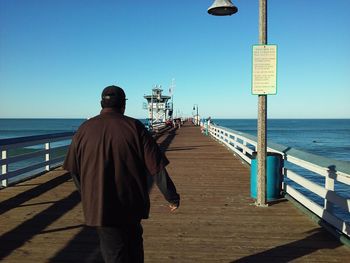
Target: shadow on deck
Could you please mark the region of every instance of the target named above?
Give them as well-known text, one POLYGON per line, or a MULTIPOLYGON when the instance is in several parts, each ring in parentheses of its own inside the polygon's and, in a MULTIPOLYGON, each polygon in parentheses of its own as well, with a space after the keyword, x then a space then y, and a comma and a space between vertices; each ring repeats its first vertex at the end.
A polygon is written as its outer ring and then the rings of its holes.
MULTIPOLYGON (((171 162, 167 169, 172 177, 182 198, 181 207, 176 213, 170 214, 163 198, 156 187, 151 192, 152 207, 150 219, 144 221, 145 262, 287 262, 291 261, 324 262, 345 262, 350 255, 350 251, 324 230, 307 218, 290 203, 283 199, 266 208, 258 208, 252 205, 253 201, 249 196, 249 168, 236 158, 225 148, 208 137, 201 135, 198 128, 188 125, 176 130, 172 130, 159 139, 161 147, 166 153, 171 162)), ((79 196, 69 176, 62 170, 58 169, 47 174, 5 189, 0 191, 0 259, 4 262, 102 262, 97 237, 93 229, 84 226, 79 196)))

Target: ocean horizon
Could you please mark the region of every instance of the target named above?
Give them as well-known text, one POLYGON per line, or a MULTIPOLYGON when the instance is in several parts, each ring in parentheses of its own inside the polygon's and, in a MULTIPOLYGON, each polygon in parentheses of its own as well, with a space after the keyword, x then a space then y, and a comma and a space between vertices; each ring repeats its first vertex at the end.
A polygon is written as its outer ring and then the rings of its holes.
MULTIPOLYGON (((350 161, 350 119, 341 118, 337 119, 323 118, 312 118, 308 119, 304 118, 297 119, 293 118, 288 119, 274 118, 267 119, 267 141, 295 148, 318 155, 333 159, 345 161, 350 161)), ((87 120, 82 118, 0 118, 0 139, 12 138, 46 134, 55 133, 76 131, 83 122, 87 120)), ((255 136, 257 132, 257 119, 251 118, 237 118, 233 119, 225 118, 212 118, 212 122, 218 125, 255 136)), ((146 119, 141 117, 139 120, 145 123, 146 119)))

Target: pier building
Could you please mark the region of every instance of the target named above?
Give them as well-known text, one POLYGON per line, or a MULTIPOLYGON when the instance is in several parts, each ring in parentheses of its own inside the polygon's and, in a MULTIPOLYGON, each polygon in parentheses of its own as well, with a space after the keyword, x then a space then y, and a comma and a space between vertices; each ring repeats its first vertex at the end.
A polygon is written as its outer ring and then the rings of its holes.
POLYGON ((173 110, 173 106, 172 102, 168 102, 171 97, 172 96, 167 96, 162 94, 163 90, 160 86, 154 86, 156 87, 152 89, 151 95, 145 95, 144 97, 147 101, 147 103, 144 108, 147 109, 149 122, 150 122, 150 126, 153 127, 153 125, 161 123, 165 123, 167 120, 172 118, 173 110))

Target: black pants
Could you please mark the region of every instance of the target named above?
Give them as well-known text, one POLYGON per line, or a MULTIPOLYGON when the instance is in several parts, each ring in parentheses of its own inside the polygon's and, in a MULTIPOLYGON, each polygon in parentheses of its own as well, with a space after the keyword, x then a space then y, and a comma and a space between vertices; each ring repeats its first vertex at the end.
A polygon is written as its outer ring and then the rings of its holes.
POLYGON ((137 223, 129 224, 116 227, 97 227, 97 231, 100 239, 100 245, 103 258, 106 263, 144 263, 143 241, 142 234, 143 234, 143 230, 140 222, 137 223))

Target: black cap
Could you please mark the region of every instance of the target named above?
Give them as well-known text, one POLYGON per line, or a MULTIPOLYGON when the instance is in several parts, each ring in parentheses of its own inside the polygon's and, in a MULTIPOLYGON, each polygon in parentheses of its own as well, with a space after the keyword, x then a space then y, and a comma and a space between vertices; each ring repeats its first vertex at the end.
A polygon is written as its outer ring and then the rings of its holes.
POLYGON ((124 92, 123 89, 117 86, 112 85, 107 87, 102 91, 101 98, 102 98, 101 102, 101 106, 104 108, 109 107, 113 107, 120 108, 126 105, 125 104, 126 97, 124 92))

